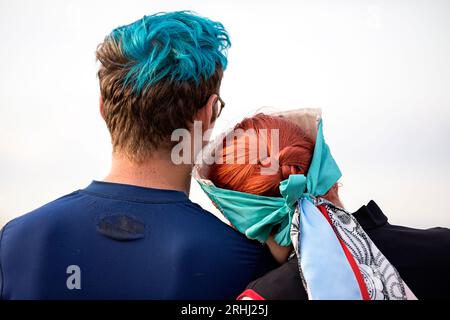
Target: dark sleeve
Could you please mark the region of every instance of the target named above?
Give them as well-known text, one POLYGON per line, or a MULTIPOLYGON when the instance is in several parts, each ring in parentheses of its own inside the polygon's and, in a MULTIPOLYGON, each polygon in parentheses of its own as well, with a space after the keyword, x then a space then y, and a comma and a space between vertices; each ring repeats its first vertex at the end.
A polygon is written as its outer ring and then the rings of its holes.
POLYGON ((386 257, 396 268, 403 279, 418 299, 450 299, 450 230, 445 228, 435 228, 424 230, 386 224, 383 227, 366 231, 371 239, 386 257))
POLYGON ((261 277, 253 281, 247 286, 247 290, 251 290, 266 300, 307 300, 307 295, 302 284, 298 267, 298 261, 296 256, 295 256, 279 267, 273 270, 261 277))

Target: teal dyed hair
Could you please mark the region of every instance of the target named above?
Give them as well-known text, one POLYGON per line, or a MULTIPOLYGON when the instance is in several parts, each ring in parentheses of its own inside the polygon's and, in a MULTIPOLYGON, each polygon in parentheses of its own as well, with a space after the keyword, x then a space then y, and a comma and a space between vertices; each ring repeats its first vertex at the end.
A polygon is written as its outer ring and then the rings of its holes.
POLYGON ((198 85, 201 79, 207 80, 213 75, 219 66, 224 71, 227 65, 227 50, 231 45, 228 33, 220 22, 215 22, 189 11, 177 11, 179 12, 159 13, 144 17, 134 23, 114 29, 108 37, 118 44, 124 56, 129 62, 126 66, 129 70, 124 80, 126 85, 131 85, 134 90, 139 92, 163 79, 175 81, 194 81, 198 85))

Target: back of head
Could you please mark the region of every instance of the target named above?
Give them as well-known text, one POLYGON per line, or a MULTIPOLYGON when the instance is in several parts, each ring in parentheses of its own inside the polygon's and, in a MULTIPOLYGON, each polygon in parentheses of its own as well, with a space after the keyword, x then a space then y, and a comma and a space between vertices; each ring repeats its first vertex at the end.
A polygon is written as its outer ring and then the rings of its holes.
POLYGON ((210 167, 209 178, 217 187, 266 196, 280 196, 279 186, 280 182, 288 178, 290 174, 306 174, 309 167, 314 149, 313 138, 306 135, 304 130, 289 120, 281 117, 262 114, 258 114, 250 118, 245 119, 235 127, 233 131, 243 130, 249 133, 237 136, 233 144, 223 140, 223 152, 219 155, 223 158, 221 163, 215 163, 210 167), (267 146, 266 158, 260 158, 261 152, 253 153, 249 151, 254 145, 267 146), (277 171, 267 174, 262 174, 261 170, 270 166, 270 161, 278 161, 277 171), (274 149, 270 139, 279 138, 278 148, 274 149), (241 154, 244 159, 236 159, 235 154, 241 154), (267 130, 267 134, 258 134, 263 130, 267 130), (276 129, 278 133, 276 137, 272 129, 276 129), (229 159, 237 160, 230 163, 229 159), (267 141, 259 141, 263 138, 267 141))
POLYGON ((228 35, 222 24, 197 15, 191 12, 182 11, 178 12, 163 13, 147 16, 131 24, 117 28, 111 32, 97 50, 96 55, 101 64, 98 74, 103 107, 102 113, 111 134, 114 151, 121 151, 132 160, 139 162, 143 161, 156 149, 172 147, 170 136, 175 129, 188 127, 197 111, 206 103, 211 95, 219 92, 223 71, 227 65, 226 51, 231 45, 228 35))

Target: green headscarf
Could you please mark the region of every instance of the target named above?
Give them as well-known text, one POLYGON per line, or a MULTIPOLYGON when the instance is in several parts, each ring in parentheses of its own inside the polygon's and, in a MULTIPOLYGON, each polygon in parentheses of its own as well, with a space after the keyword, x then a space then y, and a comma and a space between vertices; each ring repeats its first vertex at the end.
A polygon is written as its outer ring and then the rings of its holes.
POLYGON ((326 194, 331 187, 336 183, 341 176, 341 172, 331 154, 328 146, 324 140, 321 120, 320 119, 312 160, 307 175, 301 174, 291 174, 288 179, 281 182, 279 187, 282 197, 270 197, 219 188, 200 179, 197 180, 201 187, 222 213, 234 227, 249 238, 264 242, 268 239, 274 227, 279 226, 274 236, 274 240, 281 246, 287 246, 291 245, 290 228, 297 201, 302 198, 310 199, 310 196, 318 196, 326 194))

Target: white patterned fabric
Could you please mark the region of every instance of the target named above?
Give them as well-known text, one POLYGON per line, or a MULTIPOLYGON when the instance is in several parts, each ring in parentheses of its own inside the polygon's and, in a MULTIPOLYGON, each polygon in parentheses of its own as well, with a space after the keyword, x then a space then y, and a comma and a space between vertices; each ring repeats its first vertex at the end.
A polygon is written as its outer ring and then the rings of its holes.
MULTIPOLYGON (((330 250, 328 242, 326 245, 319 242, 311 248, 311 241, 308 237, 320 237, 324 224, 323 220, 321 229, 316 226, 310 231, 301 224, 310 224, 307 217, 302 211, 300 205, 294 214, 290 234, 299 263, 299 267, 302 281, 310 299, 334 299, 333 291, 340 293, 344 292, 335 278, 342 278, 341 286, 355 285, 359 281, 362 299, 375 300, 406 300, 417 299, 402 279, 398 272, 371 240, 357 221, 351 214, 327 201, 320 198, 312 199, 317 208, 322 207, 329 219, 328 226, 340 241, 341 245, 336 245, 330 250), (336 250, 345 251, 345 247, 352 257, 347 257, 346 262, 357 266, 354 275, 355 279, 348 280, 348 270, 337 270, 328 265, 331 262, 322 256, 329 251, 336 250), (333 282, 325 276, 319 276, 324 273, 332 273, 333 282), (308 247, 303 246, 302 241, 308 243, 308 247)), ((348 294, 348 297, 339 295, 339 299, 354 299, 356 295, 348 294)), ((321 215, 318 209, 314 214, 321 215)))

